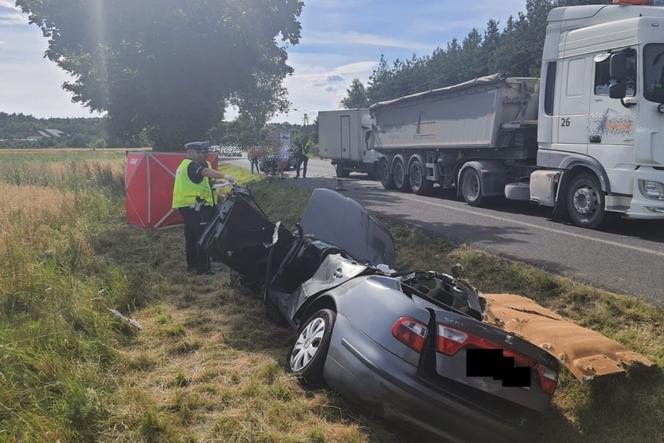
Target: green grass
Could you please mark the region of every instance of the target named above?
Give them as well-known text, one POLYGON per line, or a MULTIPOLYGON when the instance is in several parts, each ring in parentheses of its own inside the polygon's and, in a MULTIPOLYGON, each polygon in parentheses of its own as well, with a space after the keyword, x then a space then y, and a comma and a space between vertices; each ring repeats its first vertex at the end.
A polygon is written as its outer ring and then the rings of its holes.
POLYGON ((22 441, 93 440, 108 412, 104 401, 115 386, 109 373, 117 361, 116 345, 130 339, 132 331, 109 315, 105 308, 121 308, 136 305, 141 296, 136 290, 141 287, 135 276, 120 267, 112 265, 92 251, 91 238, 119 221, 122 194, 116 183, 122 179, 106 166, 90 169, 92 180, 77 195, 61 190, 62 176, 39 175, 40 186, 23 184, 16 178, 19 171, 37 171, 46 166, 40 161, 15 160, 0 164, 0 197, 4 211, 0 218, 0 360, 0 440, 7 438, 22 441))
MULTIPOLYGON (((182 230, 144 231, 124 225, 122 179, 123 155, 107 158, 53 157, 51 152, 6 160, 0 153, 0 203, 5 208, 0 218, 0 441, 100 441, 104 442, 273 441, 402 441, 413 436, 348 404, 331 391, 307 391, 285 371, 285 355, 292 335, 269 321, 264 307, 257 299, 231 284, 228 271, 217 266, 217 276, 191 276, 184 271, 182 230), (140 321, 145 330, 136 332, 107 313, 106 307, 116 308, 140 321)), ((526 265, 456 245, 406 226, 390 226, 397 242, 399 269, 433 269, 447 272, 457 262, 464 266, 467 278, 482 291, 522 293, 590 328, 596 329, 663 365, 663 311, 630 297, 615 296, 526 265)), ((664 384, 660 369, 649 377, 580 385, 564 372, 552 411, 543 417, 537 439, 544 441, 661 441, 662 435, 664 384)), ((300 216, 311 192, 227 166, 222 169, 250 185, 259 203, 271 218, 291 226, 300 216)))

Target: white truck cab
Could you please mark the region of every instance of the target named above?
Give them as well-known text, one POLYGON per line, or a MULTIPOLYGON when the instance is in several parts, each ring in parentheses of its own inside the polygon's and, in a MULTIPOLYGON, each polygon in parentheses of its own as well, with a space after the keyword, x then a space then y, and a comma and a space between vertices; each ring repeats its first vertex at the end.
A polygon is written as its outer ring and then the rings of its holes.
POLYGON ((537 165, 539 169, 530 176, 530 199, 542 205, 553 206, 561 213, 567 213, 577 225, 593 228, 602 223, 606 211, 620 213, 634 219, 664 219, 664 0, 616 0, 617 4, 567 7, 553 9, 549 16, 543 58, 539 108, 537 165))

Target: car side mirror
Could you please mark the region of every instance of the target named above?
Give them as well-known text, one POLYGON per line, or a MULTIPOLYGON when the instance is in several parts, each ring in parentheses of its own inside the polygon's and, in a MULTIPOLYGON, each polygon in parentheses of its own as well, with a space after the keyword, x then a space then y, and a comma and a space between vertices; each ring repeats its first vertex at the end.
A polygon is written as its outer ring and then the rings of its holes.
POLYGON ((611 55, 610 60, 610 79, 618 83, 622 83, 626 78, 627 72, 627 58, 625 52, 620 52, 611 55))
POLYGON ((623 81, 616 83, 611 85, 609 89, 609 94, 610 98, 615 99, 624 99, 626 96, 626 85, 623 81))

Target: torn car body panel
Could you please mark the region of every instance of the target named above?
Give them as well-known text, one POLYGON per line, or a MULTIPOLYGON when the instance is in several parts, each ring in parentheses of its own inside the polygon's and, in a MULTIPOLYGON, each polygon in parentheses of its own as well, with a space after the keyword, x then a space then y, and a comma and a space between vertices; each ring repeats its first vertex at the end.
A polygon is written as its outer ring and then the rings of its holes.
POLYGON ((635 366, 651 367, 655 364, 646 358, 629 350, 622 345, 596 332, 564 319, 554 312, 525 297, 511 294, 483 294, 486 301, 485 321, 527 340, 545 350, 567 367, 578 380, 583 381, 603 376, 625 372, 635 366))

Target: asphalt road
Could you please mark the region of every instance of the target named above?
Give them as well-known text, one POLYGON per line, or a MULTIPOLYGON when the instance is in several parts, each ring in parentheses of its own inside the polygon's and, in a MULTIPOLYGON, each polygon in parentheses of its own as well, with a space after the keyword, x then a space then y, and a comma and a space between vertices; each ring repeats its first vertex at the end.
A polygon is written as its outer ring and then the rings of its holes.
MULTIPOLYGON (((549 220, 549 210, 525 203, 501 201, 484 208, 470 207, 450 193, 440 192, 436 195, 424 197, 384 190, 379 182, 367 181, 364 175, 358 174, 343 182, 347 195, 362 203, 368 210, 398 222, 409 224, 443 235, 454 242, 463 243, 503 256, 520 260, 610 291, 637 296, 664 306, 664 222, 622 220, 601 231, 588 230, 549 220)), ((333 168, 328 161, 310 160, 307 180, 300 179, 297 184, 314 187, 336 188, 338 182, 333 168)), ((248 168, 250 163, 245 159, 236 159, 229 162, 248 168)))

